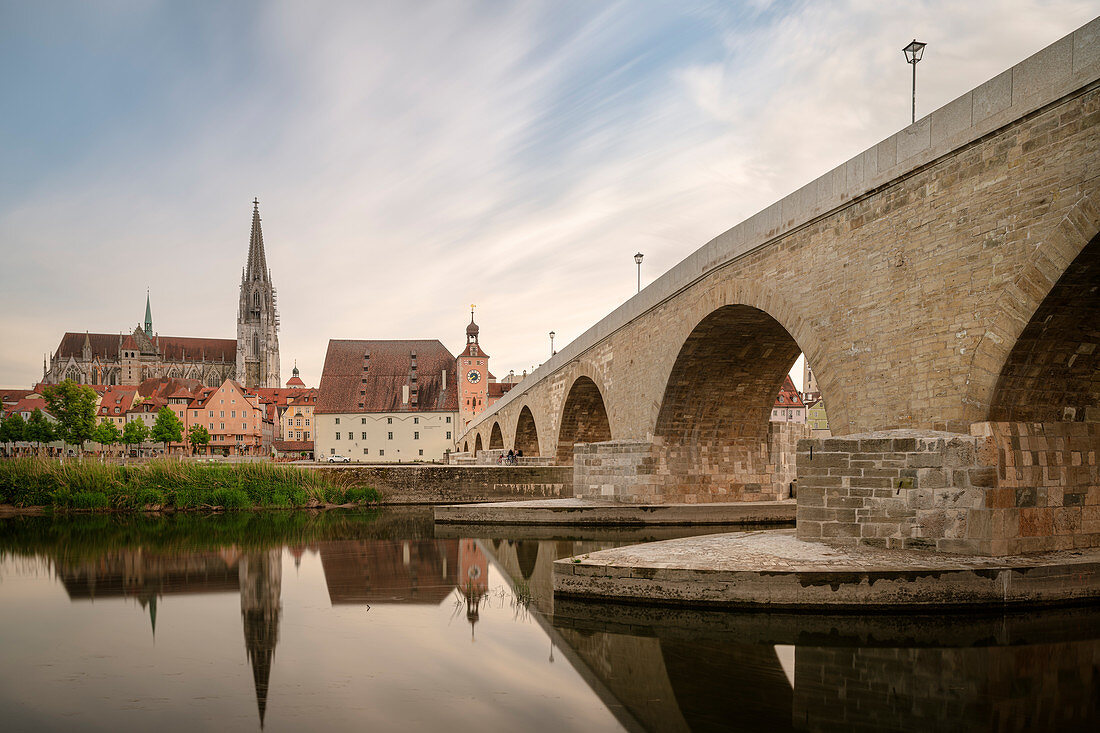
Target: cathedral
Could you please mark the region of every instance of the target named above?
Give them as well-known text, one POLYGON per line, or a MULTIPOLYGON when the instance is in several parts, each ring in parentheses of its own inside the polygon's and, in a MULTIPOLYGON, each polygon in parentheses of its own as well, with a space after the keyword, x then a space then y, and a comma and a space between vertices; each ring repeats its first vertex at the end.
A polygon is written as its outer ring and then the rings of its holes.
POLYGON ((100 385, 136 385, 147 379, 160 377, 194 379, 210 387, 220 386, 226 379, 235 379, 246 388, 281 387, 276 294, 266 262, 258 205, 255 199, 247 261, 242 273, 235 339, 160 336, 153 328, 150 299, 147 295, 144 325, 137 325, 131 333, 65 333, 53 355, 43 363, 43 384, 55 384, 67 379, 83 384, 100 385))

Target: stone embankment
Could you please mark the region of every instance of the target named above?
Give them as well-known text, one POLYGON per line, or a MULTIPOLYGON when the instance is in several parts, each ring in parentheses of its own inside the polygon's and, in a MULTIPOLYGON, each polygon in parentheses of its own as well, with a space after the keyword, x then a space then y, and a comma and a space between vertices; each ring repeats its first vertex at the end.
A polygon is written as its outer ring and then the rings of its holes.
POLYGON ((430 465, 418 464, 381 465, 345 465, 315 466, 314 471, 339 478, 341 485, 372 487, 381 495, 381 504, 420 504, 490 502, 568 498, 573 496, 573 470, 571 466, 430 465))

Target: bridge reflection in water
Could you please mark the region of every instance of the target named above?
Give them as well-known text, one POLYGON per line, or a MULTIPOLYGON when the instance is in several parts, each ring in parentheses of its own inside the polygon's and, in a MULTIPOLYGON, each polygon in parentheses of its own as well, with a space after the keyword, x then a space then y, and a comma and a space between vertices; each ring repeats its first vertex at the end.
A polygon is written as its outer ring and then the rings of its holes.
POLYGON ((553 540, 483 541, 483 546, 508 579, 531 591, 530 610, 566 658, 574 665, 627 729, 640 731, 781 730, 1017 730, 1030 729, 1093 730, 1100 721, 1100 608, 1067 608, 1005 614, 873 615, 837 615, 683 610, 555 599, 552 592, 552 561, 606 547, 606 542, 553 540))
MULTIPOLYGON (((456 605, 480 639, 507 633, 498 619, 479 627, 479 606, 486 595, 506 593, 522 619, 532 619, 550 638, 549 663, 571 665, 623 727, 634 731, 779 730, 985 729, 1088 728, 1100 719, 1100 609, 1066 609, 1007 615, 874 616, 691 611, 581 602, 553 597, 553 561, 642 539, 630 531, 545 536, 546 530, 509 528, 481 538, 433 536, 432 530, 412 533, 413 539, 326 539, 298 545, 241 550, 234 546, 196 551, 154 551, 139 547, 110 550, 77 560, 54 557, 54 571, 72 600, 120 596, 134 598, 146 609, 155 635, 158 598, 182 594, 234 593, 240 596, 240 617, 261 725, 268 705, 269 683, 280 638, 284 562, 298 562, 306 551, 317 556, 331 605, 456 605)), ((469 533, 471 529, 436 527, 435 533, 469 533)))

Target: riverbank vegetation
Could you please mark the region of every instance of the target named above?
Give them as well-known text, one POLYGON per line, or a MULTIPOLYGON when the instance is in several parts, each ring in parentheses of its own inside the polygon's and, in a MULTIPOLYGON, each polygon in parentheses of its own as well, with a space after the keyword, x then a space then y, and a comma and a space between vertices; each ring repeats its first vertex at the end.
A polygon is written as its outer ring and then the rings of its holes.
POLYGON ((28 457, 0 461, 0 504, 11 504, 18 507, 49 506, 59 510, 128 511, 189 510, 237 510, 257 508, 299 508, 338 504, 363 504, 379 501, 376 489, 347 485, 340 477, 291 466, 265 463, 202 464, 164 460, 130 466, 106 464, 95 461, 59 461, 28 457))

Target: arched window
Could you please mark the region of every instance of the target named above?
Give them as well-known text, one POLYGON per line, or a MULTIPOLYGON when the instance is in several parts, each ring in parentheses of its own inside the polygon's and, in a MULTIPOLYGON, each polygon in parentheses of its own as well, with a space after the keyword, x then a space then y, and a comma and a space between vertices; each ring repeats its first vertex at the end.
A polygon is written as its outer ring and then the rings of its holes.
POLYGON ((206 386, 215 388, 221 385, 220 376, 216 370, 211 370, 207 376, 206 382, 206 386))
POLYGON ((260 356, 260 343, 259 339, 258 334, 254 333, 252 339, 252 355, 256 357, 260 356))
POLYGON ((253 308, 257 310, 260 308, 260 296, 259 291, 253 291, 253 308))

